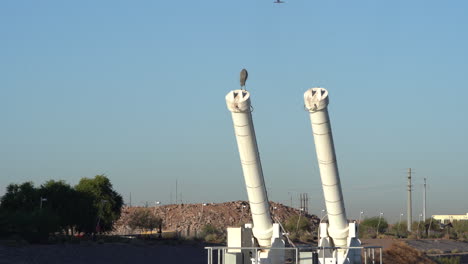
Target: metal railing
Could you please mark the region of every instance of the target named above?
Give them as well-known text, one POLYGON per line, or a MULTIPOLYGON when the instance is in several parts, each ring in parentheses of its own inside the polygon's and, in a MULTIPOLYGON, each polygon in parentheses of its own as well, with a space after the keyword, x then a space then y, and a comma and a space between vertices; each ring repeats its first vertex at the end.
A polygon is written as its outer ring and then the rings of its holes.
POLYGON ((336 260, 337 249, 342 249, 346 250, 351 249, 358 249, 362 251, 361 257, 364 263, 365 264, 377 264, 376 257, 379 259, 379 264, 383 264, 382 250, 382 246, 368 246, 364 247, 204 247, 207 251, 208 255, 207 264, 225 264, 226 254, 228 250, 236 250, 240 251, 234 253, 239 253, 243 250, 246 250, 252 253, 251 259, 253 264, 259 264, 259 252, 263 250, 275 250, 292 251, 293 259, 284 263, 293 264, 299 264, 301 259, 299 252, 307 252, 318 253, 319 251, 324 253, 317 257, 322 260, 321 263, 325 263, 326 256, 324 250, 329 249, 333 250, 334 254, 333 259, 336 260), (380 250, 376 255, 376 249, 380 250))

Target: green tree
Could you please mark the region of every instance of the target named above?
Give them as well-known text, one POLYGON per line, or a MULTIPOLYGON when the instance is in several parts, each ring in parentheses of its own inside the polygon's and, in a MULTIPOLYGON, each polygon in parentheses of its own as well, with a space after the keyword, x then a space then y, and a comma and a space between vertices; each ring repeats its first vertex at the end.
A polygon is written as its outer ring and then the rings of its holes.
POLYGON ((11 184, 7 186, 5 195, 2 198, 0 207, 9 212, 19 210, 19 209, 32 211, 34 208, 38 208, 40 205, 40 194, 32 182, 25 182, 19 185, 17 184, 11 184))
POLYGON ((11 227, 9 219, 9 215, 4 208, 0 207, 0 237, 6 237, 10 235, 12 230, 11 231, 11 227))
POLYGON ((378 217, 373 217, 364 219, 359 226, 359 234, 361 238, 376 237, 378 233, 379 234, 384 234, 388 227, 388 222, 382 217, 380 217, 376 216, 378 217))
POLYGON ((408 235, 407 229, 407 225, 405 221, 400 222, 402 223, 398 223, 391 225, 389 225, 388 230, 388 231, 397 237, 402 238, 406 238, 408 235))
POLYGON ((294 215, 292 216, 286 220, 286 222, 284 226, 285 228, 288 232, 305 231, 310 231, 311 229, 311 224, 306 217, 297 215, 294 215))
POLYGON ((93 179, 83 178, 77 186, 73 188, 63 181, 48 181, 36 189, 31 181, 20 184, 8 184, 5 195, 1 198, 0 211, 0 236, 8 236, 17 234, 31 241, 36 241, 44 239, 51 233, 62 231, 76 230, 88 233, 95 233, 98 225, 101 232, 111 230, 114 222, 119 218, 123 201, 122 197, 114 191, 108 178, 100 174, 93 179))
POLYGON ((79 232, 92 233, 96 232, 97 221, 98 217, 98 208, 94 206, 95 202, 95 197, 91 194, 84 192, 77 191, 73 194, 77 197, 74 199, 75 203, 74 205, 76 209, 74 212, 75 225, 75 229, 79 232))
POLYGON ((60 229, 60 224, 59 226, 60 219, 58 215, 48 209, 41 209, 37 208, 32 211, 28 211, 22 210, 14 212, 9 215, 9 221, 12 234, 16 234, 30 242, 41 242, 46 241, 50 234, 55 232, 60 229))
POLYGON ((56 232, 60 230, 60 216, 54 211, 49 209, 42 193, 40 189, 35 188, 33 182, 25 182, 21 184, 9 184, 5 194, 2 198, 2 202, 0 206, 0 224, 3 228, 0 228, 0 235, 5 236, 18 235, 31 242, 37 242, 46 240, 50 233, 56 232))
POLYGON ((289 238, 294 241, 299 241, 306 242, 310 241, 313 237, 313 234, 311 233, 312 225, 308 218, 302 215, 294 215, 290 217, 289 217, 284 224, 284 227, 289 234, 289 238))
POLYGON ((3 236, 18 235, 31 242, 37 242, 46 240, 50 233, 60 230, 60 217, 54 212, 44 206, 41 209, 41 192, 30 182, 26 182, 21 184, 11 184, 7 186, 7 190, 5 194, 2 198, 2 202, 0 206, 0 220, 2 227, 0 230, 0 234, 3 236))
POLYGON ((76 218, 78 209, 75 205, 78 198, 75 190, 68 184, 63 181, 59 181, 49 180, 40 187, 39 191, 42 197, 46 198, 47 202, 44 203, 43 207, 48 209, 60 217, 59 222, 60 228, 68 234, 68 231, 73 229, 76 224, 76 218))
MULTIPOLYGON (((76 190, 91 197, 93 201, 92 203, 94 208, 97 213, 95 221, 96 232, 102 232, 111 230, 115 221, 119 219, 121 213, 121 209, 123 205, 123 197, 114 190, 110 181, 105 175, 98 175, 93 178, 82 178, 79 183, 75 187, 76 190)), ((88 232, 92 232, 88 223, 85 229, 88 232)))

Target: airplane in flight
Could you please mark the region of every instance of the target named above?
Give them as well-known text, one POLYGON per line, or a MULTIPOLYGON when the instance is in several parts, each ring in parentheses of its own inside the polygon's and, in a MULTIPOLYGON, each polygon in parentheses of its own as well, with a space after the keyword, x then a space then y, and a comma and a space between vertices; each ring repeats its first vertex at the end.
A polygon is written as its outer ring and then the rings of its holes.
POLYGON ((285 2, 280 0, 276 0, 272 3, 280 4, 281 3, 285 3, 285 2))

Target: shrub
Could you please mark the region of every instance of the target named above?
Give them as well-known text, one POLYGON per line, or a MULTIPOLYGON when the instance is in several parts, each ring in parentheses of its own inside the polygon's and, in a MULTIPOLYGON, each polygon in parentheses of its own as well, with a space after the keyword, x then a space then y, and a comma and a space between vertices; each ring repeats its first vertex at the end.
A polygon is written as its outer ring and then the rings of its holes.
POLYGON ((375 237, 377 236, 377 233, 383 233, 387 230, 388 226, 388 224, 386 220, 382 217, 370 217, 372 218, 367 218, 362 221, 360 225, 360 237, 372 236, 375 237))
POLYGON ((162 226, 162 219, 158 217, 157 217, 148 210, 146 209, 138 209, 140 210, 135 210, 130 217, 130 220, 128 224, 132 229, 147 229, 152 230, 155 228, 162 226))
POLYGON ((31 211, 18 211, 11 214, 9 222, 11 226, 10 233, 18 235, 23 238, 29 242, 37 243, 38 242, 47 242, 49 234, 54 232, 59 229, 59 217, 55 214, 45 209, 43 210, 38 209, 31 211))
POLYGON ((206 242, 210 242, 212 243, 217 242, 219 238, 218 238, 217 234, 209 234, 205 236, 204 239, 206 242))
POLYGON ((303 242, 308 242, 312 240, 312 234, 308 232, 304 232, 299 235, 299 240, 303 242))
POLYGON ((202 229, 200 235, 206 242, 210 242, 212 243, 216 242, 217 243, 223 242, 225 240, 225 236, 223 232, 222 232, 212 225, 210 224, 206 224, 202 229))
POLYGON ((293 241, 297 241, 299 240, 299 236, 298 232, 290 232, 289 235, 289 239, 291 239, 293 241))
POLYGON ((310 231, 311 229, 311 224, 306 217, 297 215, 294 215, 292 216, 286 220, 286 222, 284 226, 286 230, 290 232, 301 231, 310 231))
POLYGON ((437 262, 441 264, 460 264, 461 262, 461 257, 457 256, 453 257, 442 257, 437 259, 437 262))
POLYGON ((362 238, 376 238, 377 236, 377 234, 375 228, 369 226, 361 225, 359 227, 359 237, 362 238))
POLYGON ((287 219, 284 225, 285 230, 289 233, 289 238, 293 241, 309 242, 314 237, 311 233, 312 225, 310 221, 305 217, 301 215, 294 215, 287 219))
POLYGON ((399 238, 404 238, 408 237, 407 225, 406 222, 402 222, 400 223, 399 223, 389 226, 388 231, 389 232, 393 235, 399 238))
POLYGON ((215 234, 220 233, 218 229, 212 225, 210 224, 208 224, 204 226, 203 227, 201 231, 201 234, 202 232, 203 236, 205 236, 209 234, 215 234))
POLYGON ((442 250, 438 249, 430 249, 425 252, 428 254, 442 254, 443 252, 442 250))
POLYGON ((384 250, 383 257, 383 263, 402 264, 412 263, 413 264, 431 264, 436 263, 427 257, 421 252, 411 247, 406 244, 401 242, 398 242, 391 245, 389 249, 384 250))
POLYGON ((177 232, 165 232, 163 233, 162 234, 162 238, 169 239, 176 239, 178 237, 177 232))

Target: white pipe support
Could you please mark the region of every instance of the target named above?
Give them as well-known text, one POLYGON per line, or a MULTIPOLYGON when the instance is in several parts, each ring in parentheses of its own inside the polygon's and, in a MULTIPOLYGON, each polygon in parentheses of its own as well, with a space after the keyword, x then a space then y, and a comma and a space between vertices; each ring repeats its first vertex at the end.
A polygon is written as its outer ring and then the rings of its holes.
POLYGON ((309 113, 311 121, 316 151, 320 172, 325 202, 329 221, 328 234, 332 239, 334 244, 338 247, 347 245, 348 225, 339 175, 336 158, 332 133, 327 107, 329 102, 327 89, 321 88, 311 88, 304 93, 305 106, 309 113))
POLYGON ((244 90, 236 90, 229 92, 226 96, 227 107, 231 113, 241 162, 249 201, 252 215, 253 225, 252 233, 261 247, 271 247, 271 239, 273 232, 273 225, 270 214, 269 205, 262 169, 254 128, 251 112, 250 93, 244 90))

